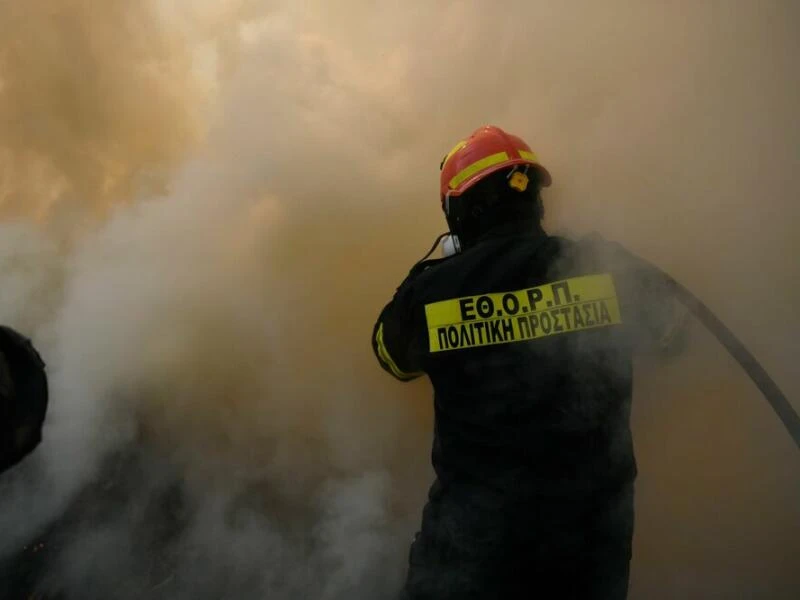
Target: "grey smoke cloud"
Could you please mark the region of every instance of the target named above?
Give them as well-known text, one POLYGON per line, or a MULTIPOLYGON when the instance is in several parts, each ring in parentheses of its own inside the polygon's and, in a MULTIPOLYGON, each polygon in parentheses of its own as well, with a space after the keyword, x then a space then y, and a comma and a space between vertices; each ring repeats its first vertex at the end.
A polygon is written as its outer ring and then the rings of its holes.
MULTIPOLYGON (((0 215, 0 259, 3 287, 0 318, 32 333, 49 363, 54 398, 41 451, 2 481, 0 553, 12 552, 41 526, 74 502, 75 494, 100 474, 126 492, 92 523, 73 525, 47 581, 48 589, 96 590, 107 597, 141 597, 143 590, 166 597, 390 597, 398 585, 427 484, 431 416, 428 383, 397 386, 374 365, 368 342, 373 320, 403 275, 444 226, 437 199, 438 162, 453 143, 481 124, 492 122, 525 136, 554 175, 555 185, 545 193, 548 226, 555 231, 600 231, 659 263, 703 298, 743 338, 792 399, 800 394, 791 359, 798 349, 797 206, 800 85, 795 70, 797 9, 789 3, 534 3, 526 2, 286 3, 74 2, 55 8, 44 2, 6 3, 0 15, 0 215), (175 493, 177 532, 161 540, 158 524, 175 493), (117 481, 103 465, 121 452, 133 464, 117 481), (150 562, 153 547, 167 555, 161 571, 150 562)), ((668 365, 641 364, 633 416, 641 473, 631 598, 795 597, 800 584, 788 558, 800 552, 798 456, 766 404, 719 347, 699 330, 688 355, 668 365)))

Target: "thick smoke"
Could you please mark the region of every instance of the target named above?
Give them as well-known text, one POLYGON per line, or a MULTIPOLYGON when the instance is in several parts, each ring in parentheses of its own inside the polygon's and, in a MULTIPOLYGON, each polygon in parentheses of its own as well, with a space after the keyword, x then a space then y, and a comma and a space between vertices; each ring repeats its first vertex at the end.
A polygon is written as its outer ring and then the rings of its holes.
MULTIPOLYGON (((58 517, 61 534, 50 536, 42 589, 110 597, 391 598, 401 579, 408 546, 429 479, 430 385, 397 385, 375 366, 368 343, 374 318, 401 278, 444 226, 436 196, 439 159, 457 139, 489 121, 528 138, 556 178, 545 199, 549 229, 578 233, 596 229, 660 264, 695 291, 738 332, 792 398, 800 394, 792 363, 800 328, 794 309, 800 299, 792 226, 797 220, 800 83, 792 62, 800 47, 794 25, 800 16, 791 3, 597 3, 465 2, 347 3, 231 2, 60 2, 0 3, 0 230, 1 320, 32 334, 49 365, 53 400, 41 450, 0 481, 0 554, 13 555, 58 517)), ((643 361, 637 382, 634 431, 641 462, 631 598, 796 597, 800 582, 789 558, 800 552, 798 459, 790 441, 755 389, 707 335, 696 329, 690 353, 666 366, 643 361)))

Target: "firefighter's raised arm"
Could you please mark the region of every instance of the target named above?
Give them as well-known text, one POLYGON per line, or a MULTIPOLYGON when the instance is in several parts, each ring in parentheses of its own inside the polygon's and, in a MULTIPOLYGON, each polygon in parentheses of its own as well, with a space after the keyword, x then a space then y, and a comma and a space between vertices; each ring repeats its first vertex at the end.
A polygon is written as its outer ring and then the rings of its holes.
POLYGON ((373 350, 382 368, 400 381, 410 381, 424 375, 421 364, 422 353, 415 311, 413 285, 414 279, 430 265, 439 262, 434 260, 418 263, 399 287, 391 301, 382 310, 373 329, 372 342, 373 350))

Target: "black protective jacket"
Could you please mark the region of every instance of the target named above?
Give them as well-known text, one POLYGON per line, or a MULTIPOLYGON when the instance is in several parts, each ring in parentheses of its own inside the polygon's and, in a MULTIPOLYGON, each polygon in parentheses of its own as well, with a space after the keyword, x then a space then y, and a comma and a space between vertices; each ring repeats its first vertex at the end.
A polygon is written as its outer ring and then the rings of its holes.
POLYGON ((29 340, 13 329, 5 326, 0 326, 0 473, 17 463, 34 450, 41 440, 42 428, 46 413, 48 401, 48 388, 44 362, 29 340))
MULTIPOLYGON (((461 254, 416 265, 383 310, 374 328, 373 348, 383 369, 404 382, 428 374, 435 392, 435 431, 432 458, 437 480, 432 488, 421 532, 429 551, 439 557, 460 551, 459 565, 472 553, 499 556, 516 541, 529 549, 531 538, 546 539, 546 531, 564 531, 605 502, 631 490, 636 471, 629 420, 632 386, 632 351, 638 339, 658 338, 672 320, 672 299, 659 281, 615 245, 601 240, 574 242, 547 235, 529 222, 501 227, 461 254)), ((632 512, 615 524, 625 545, 630 543, 632 512)))

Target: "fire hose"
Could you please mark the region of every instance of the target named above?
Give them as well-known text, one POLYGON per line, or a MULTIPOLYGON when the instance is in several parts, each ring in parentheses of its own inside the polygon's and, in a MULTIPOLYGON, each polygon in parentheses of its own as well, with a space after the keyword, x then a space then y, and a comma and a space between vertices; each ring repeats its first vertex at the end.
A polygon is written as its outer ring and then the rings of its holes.
MULTIPOLYGON (((685 306, 689 312, 695 316, 723 346, 742 368, 766 399, 799 449, 800 449, 800 416, 772 378, 754 356, 725 324, 697 297, 663 270, 619 245, 614 244, 632 260, 638 263, 662 280, 666 287, 673 293, 675 298, 685 306)), ((448 256, 459 252, 457 240, 447 232, 439 236, 430 250, 414 267, 419 266, 434 252, 441 242, 443 246, 443 255, 448 256)))
POLYGON ((645 265, 660 277, 674 295, 716 338, 743 369, 764 396, 800 450, 800 417, 776 383, 753 355, 725 324, 700 300, 686 288, 658 267, 626 250, 633 258, 645 265))

